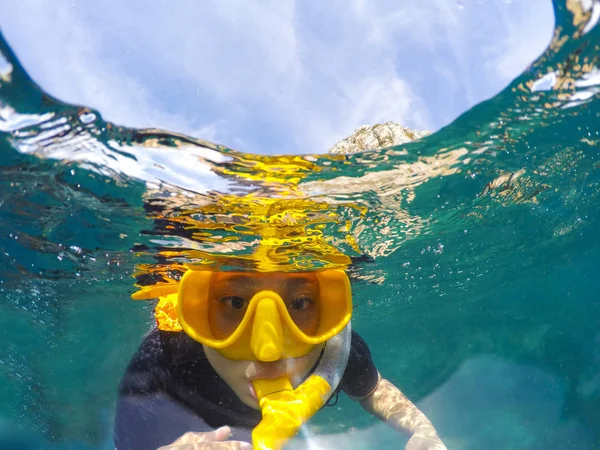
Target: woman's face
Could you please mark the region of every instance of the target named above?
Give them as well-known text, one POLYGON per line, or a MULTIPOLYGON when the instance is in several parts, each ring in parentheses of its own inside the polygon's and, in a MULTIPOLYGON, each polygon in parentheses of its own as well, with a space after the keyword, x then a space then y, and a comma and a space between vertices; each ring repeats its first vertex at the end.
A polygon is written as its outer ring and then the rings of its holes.
MULTIPOLYGON (((209 322, 214 336, 218 339, 224 339, 231 335, 240 323, 252 298, 258 293, 266 290, 275 292, 281 297, 291 318, 301 331, 309 335, 315 334, 319 326, 319 284, 315 274, 309 273, 283 274, 279 273, 255 275, 250 274, 221 272, 215 274, 209 294, 209 322)), ((252 360, 234 360, 227 358, 214 349, 204 346, 205 352, 209 361, 215 370, 229 385, 244 403, 258 410, 258 401, 251 382, 256 379, 272 379, 284 376, 289 377, 295 388, 305 379, 311 369, 316 364, 323 345, 318 345, 305 355, 295 358, 284 358, 271 362, 264 362, 252 360)))

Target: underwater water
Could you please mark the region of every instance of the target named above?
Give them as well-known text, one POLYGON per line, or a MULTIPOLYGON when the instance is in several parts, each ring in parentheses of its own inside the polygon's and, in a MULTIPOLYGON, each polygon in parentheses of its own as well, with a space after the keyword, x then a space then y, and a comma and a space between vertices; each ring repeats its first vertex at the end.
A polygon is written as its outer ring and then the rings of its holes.
MULTIPOLYGON (((266 270, 350 266, 355 304, 353 326, 369 343, 378 371, 391 380, 429 416, 449 449, 600 449, 600 153, 598 127, 600 111, 600 1, 555 0, 556 32, 545 54, 500 94, 468 111, 449 126, 416 143, 351 155, 265 156, 246 154, 201 140, 157 129, 135 130, 104 122, 99 111, 63 103, 47 95, 28 77, 5 41, 0 39, 0 435, 0 448, 63 449, 110 449, 112 418, 117 386, 126 364, 153 321, 153 303, 129 300, 136 288, 158 283, 175 283, 188 263, 266 270)), ((404 440, 341 395, 338 405, 322 410, 307 427, 308 444, 301 438, 289 448, 396 448, 404 440)))

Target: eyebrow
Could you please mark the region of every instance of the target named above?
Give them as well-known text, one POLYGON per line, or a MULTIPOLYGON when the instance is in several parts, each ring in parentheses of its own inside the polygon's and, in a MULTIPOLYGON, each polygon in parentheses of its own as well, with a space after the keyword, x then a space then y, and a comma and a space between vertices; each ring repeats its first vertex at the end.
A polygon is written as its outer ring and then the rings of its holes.
MULTIPOLYGON (((235 289, 251 287, 252 288, 260 284, 260 281, 255 279, 255 278, 240 274, 241 275, 230 275, 221 280, 221 283, 229 286, 235 289)), ((280 286, 284 289, 310 288, 314 287, 318 288, 318 281, 311 277, 297 277, 291 276, 280 286)))
POLYGON ((287 287, 289 286, 293 288, 308 286, 315 286, 317 285, 316 280, 312 279, 313 278, 297 277, 292 277, 286 282, 285 286, 287 287))
POLYGON ((251 277, 240 275, 234 275, 224 278, 219 284, 223 283, 236 285, 234 287, 244 287, 254 285, 256 284, 256 281, 251 277))
POLYGON ((230 275, 232 276, 227 276, 221 281, 231 281, 236 282, 243 281, 251 279, 251 277, 249 277, 242 275, 230 275))

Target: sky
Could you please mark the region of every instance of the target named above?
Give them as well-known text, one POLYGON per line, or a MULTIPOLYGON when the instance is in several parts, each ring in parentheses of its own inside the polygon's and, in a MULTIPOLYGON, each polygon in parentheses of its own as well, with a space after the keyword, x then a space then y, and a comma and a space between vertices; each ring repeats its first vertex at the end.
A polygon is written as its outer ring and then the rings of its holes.
POLYGON ((313 1, 261 0, 177 0, 1 0, 0 5, 0 28, 24 67, 41 87, 61 100, 95 108, 108 120, 123 126, 158 127, 193 135, 249 153, 272 154, 323 153, 361 125, 395 121, 411 128, 434 131, 446 125, 474 105, 497 94, 543 52, 552 37, 554 19, 551 0, 347 0, 313 1))

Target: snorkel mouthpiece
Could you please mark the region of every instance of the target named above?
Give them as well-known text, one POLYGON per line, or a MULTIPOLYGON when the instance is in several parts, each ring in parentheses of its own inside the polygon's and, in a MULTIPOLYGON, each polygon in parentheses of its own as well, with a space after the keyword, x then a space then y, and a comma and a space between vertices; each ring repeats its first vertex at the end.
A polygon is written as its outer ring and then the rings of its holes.
POLYGON ((289 439, 296 435, 303 423, 309 420, 324 404, 332 390, 327 380, 317 375, 312 375, 294 390, 288 377, 281 377, 273 380, 263 379, 253 381, 253 385, 256 392, 262 414, 262 420, 252 431, 253 448, 262 450, 281 449, 289 439))
POLYGON ((254 354, 259 361, 268 362, 276 361, 282 358, 284 353, 283 331, 276 303, 271 297, 260 298, 260 300, 257 304, 251 338, 250 346, 254 354))
POLYGON ((254 388, 256 393, 257 398, 259 402, 264 398, 274 393, 284 391, 293 391, 293 387, 289 378, 289 377, 282 376, 278 378, 272 379, 257 379, 252 382, 254 388))

